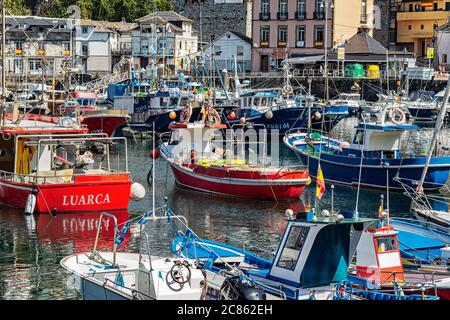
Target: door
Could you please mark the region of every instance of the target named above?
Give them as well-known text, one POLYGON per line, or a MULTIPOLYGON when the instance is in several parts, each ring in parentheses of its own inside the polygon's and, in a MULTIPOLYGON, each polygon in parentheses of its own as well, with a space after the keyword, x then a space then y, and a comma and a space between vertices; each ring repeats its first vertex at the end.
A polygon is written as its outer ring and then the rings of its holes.
POLYGON ((263 72, 268 72, 269 66, 269 59, 268 55, 261 55, 261 61, 260 70, 263 72))
POLYGON ((421 56, 424 57, 426 56, 426 44, 425 40, 422 40, 421 43, 421 56))

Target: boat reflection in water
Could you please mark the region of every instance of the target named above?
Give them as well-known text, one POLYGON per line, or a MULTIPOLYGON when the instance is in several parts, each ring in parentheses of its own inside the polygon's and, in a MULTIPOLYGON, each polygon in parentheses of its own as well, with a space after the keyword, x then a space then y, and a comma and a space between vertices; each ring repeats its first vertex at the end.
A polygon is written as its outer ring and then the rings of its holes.
MULTIPOLYGON (((96 212, 90 213, 63 214, 54 216, 47 214, 26 217, 26 219, 34 219, 37 237, 39 241, 51 244, 64 242, 73 244, 73 252, 76 253, 91 250, 95 240, 100 213, 96 212)), ((114 231, 114 222, 112 218, 104 216, 101 225, 98 242, 98 247, 102 249, 112 249, 113 245, 114 231)), ((118 225, 128 220, 129 215, 126 210, 108 212, 116 217, 118 225)), ((126 246, 126 242, 122 244, 126 246)), ((127 237, 125 241, 128 241, 127 237)))

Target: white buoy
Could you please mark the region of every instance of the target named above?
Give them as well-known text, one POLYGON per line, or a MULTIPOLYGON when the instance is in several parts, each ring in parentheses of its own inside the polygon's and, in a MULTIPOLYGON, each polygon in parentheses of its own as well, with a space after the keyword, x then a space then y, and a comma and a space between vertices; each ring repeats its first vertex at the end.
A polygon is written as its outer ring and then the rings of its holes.
POLYGON ((145 190, 144 186, 136 182, 131 185, 130 196, 130 198, 134 201, 138 201, 143 199, 145 196, 146 191, 145 190))
POLYGON ((326 209, 322 210, 322 216, 330 217, 328 216, 330 216, 330 212, 326 209))
POLYGON ((339 223, 344 220, 344 216, 340 214, 339 213, 336 217, 336 223, 339 223))
POLYGON ((30 215, 34 213, 34 211, 36 203, 36 197, 34 194, 30 193, 27 198, 24 212, 26 215, 30 215))
POLYGON ((273 112, 270 110, 265 113, 265 117, 270 120, 271 119, 273 118, 273 112))
POLYGON ((239 120, 240 125, 241 124, 245 124, 246 122, 246 118, 245 117, 241 117, 239 120))
POLYGON ((285 212, 286 217, 289 219, 293 219, 294 215, 294 213, 292 209, 287 209, 285 212))
POLYGON ((320 112, 318 111, 317 110, 314 114, 314 118, 317 120, 320 120, 322 116, 320 112))

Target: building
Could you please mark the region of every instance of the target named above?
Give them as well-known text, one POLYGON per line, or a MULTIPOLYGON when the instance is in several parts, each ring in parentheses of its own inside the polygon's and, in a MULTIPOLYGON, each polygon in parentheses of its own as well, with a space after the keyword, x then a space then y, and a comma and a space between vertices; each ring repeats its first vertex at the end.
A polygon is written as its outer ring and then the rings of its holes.
POLYGON ((151 64, 151 58, 156 56, 156 64, 160 65, 164 65, 165 70, 171 73, 176 73, 179 71, 189 71, 198 49, 198 32, 192 28, 193 21, 173 11, 160 11, 147 15, 136 20, 140 28, 133 31, 132 40, 132 54, 139 62, 140 67, 144 68, 151 64))
POLYGON ((328 6, 328 20, 325 22, 325 9, 322 5, 322 0, 311 1, 301 0, 254 0, 253 5, 252 70, 264 72, 277 70, 281 65, 282 60, 288 55, 292 57, 304 55, 310 55, 319 54, 324 52, 325 33, 325 24, 328 24, 328 41, 327 46, 331 48, 332 40, 332 11, 328 6))
POLYGON ((227 31, 234 31, 245 35, 250 38, 252 37, 252 0, 174 0, 173 4, 176 11, 193 21, 193 27, 199 31, 199 39, 200 43, 208 43, 220 36, 227 31))
POLYGON ((221 71, 224 69, 231 71, 235 71, 235 58, 236 56, 237 67, 237 71, 241 73, 251 71, 251 56, 252 40, 245 35, 234 31, 228 31, 218 37, 211 43, 206 46, 204 50, 206 56, 205 63, 205 69, 209 71, 211 69, 221 71), (214 60, 210 59, 214 56, 214 60))
POLYGON ((440 66, 444 66, 447 70, 450 66, 450 17, 448 22, 442 26, 437 29, 436 55, 437 60, 440 66))
POLYGON ((72 59, 72 36, 66 19, 45 18, 32 16, 8 16, 6 19, 6 48, 5 53, 6 57, 5 64, 6 74, 10 82, 28 82, 43 78, 54 77, 59 79, 63 77, 64 69, 72 59))
POLYGON ((397 44, 401 45, 409 50, 414 52, 419 57, 426 57, 426 52, 427 48, 435 46, 435 41, 437 34, 437 29, 446 23, 450 13, 450 1, 440 0, 436 1, 401 1, 397 0, 397 44))

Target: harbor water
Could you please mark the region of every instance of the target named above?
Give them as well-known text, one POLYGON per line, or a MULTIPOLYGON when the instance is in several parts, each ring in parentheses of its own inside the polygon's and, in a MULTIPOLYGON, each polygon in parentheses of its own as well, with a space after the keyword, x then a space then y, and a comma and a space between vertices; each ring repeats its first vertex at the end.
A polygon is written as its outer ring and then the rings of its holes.
MULTIPOLYGON (((0 299, 79 299, 77 292, 68 285, 66 272, 60 267, 60 259, 75 252, 83 252, 92 249, 96 232, 95 227, 99 213, 24 216, 23 210, 0 206, 0 299)), ((164 160, 158 158, 154 171, 156 183, 155 188, 155 199, 156 207, 163 206, 167 198, 167 204, 175 214, 183 215, 188 219, 190 227, 201 237, 216 239, 230 234, 234 239, 223 239, 233 244, 244 245, 258 253, 269 258, 271 251, 275 249, 286 224, 285 211, 290 208, 294 211, 302 210, 307 205, 314 204, 314 183, 307 188, 301 199, 285 202, 277 202, 233 198, 208 194, 180 188, 176 186, 170 169, 164 160)), ((358 210, 361 216, 376 217, 382 191, 360 189, 358 205, 356 208, 357 188, 335 186, 333 200, 331 194, 331 187, 327 184, 327 191, 318 205, 319 210, 331 208, 332 201, 335 210, 358 210)), ((134 182, 138 182, 146 187, 146 198, 138 202, 131 202, 128 212, 116 213, 125 220, 130 216, 134 216, 152 208, 152 190, 147 181, 147 175, 152 165, 148 155, 152 147, 152 140, 143 140, 136 143, 130 141, 128 146, 129 168, 134 182)), ((145 231, 149 235, 151 255, 169 255, 171 240, 177 230, 177 226, 173 220, 169 221, 148 222, 145 231)), ((423 128, 416 132, 412 132, 403 138, 403 143, 408 145, 410 152, 421 153, 425 152, 431 138, 432 128, 423 128)), ((390 216, 413 217, 408 213, 410 202, 401 192, 389 194, 390 216)), ((345 119, 333 131, 334 135, 350 139, 356 119, 345 119)), ((109 247, 112 243, 113 226, 105 223, 98 246, 109 247)), ((280 157, 284 164, 298 164, 298 157, 280 143, 281 148, 280 157)), ((140 244, 136 241, 138 229, 133 227, 130 237, 126 243, 126 250, 137 251, 140 244)), ((446 147, 450 140, 450 129, 444 129, 440 147, 446 147)))

